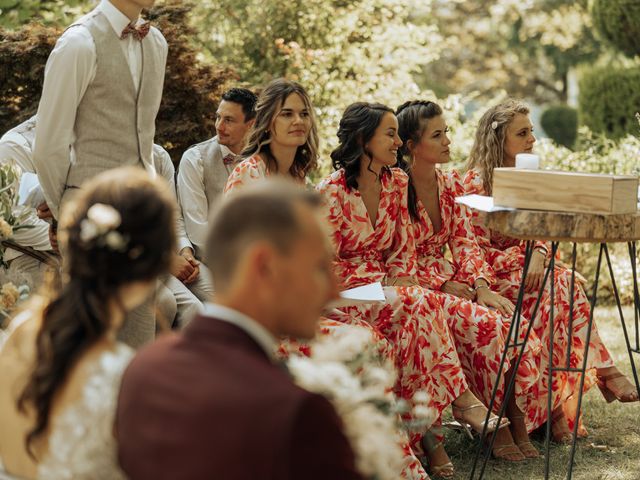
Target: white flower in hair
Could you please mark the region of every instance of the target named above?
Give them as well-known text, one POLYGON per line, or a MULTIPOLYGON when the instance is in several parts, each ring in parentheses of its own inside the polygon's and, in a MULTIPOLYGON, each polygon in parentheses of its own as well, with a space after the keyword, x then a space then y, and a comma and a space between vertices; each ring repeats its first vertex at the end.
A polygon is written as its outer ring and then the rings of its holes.
POLYGON ((121 225, 121 217, 119 212, 112 206, 99 203, 96 203, 89 208, 87 212, 87 218, 98 227, 101 233, 103 233, 116 228, 121 225))
POLYGON ((496 130, 498 126, 498 122, 497 121, 493 121, 491 125, 491 128, 494 130, 496 130))
POLYGON ((110 231, 105 237, 105 244, 111 249, 117 251, 123 251, 126 249, 127 243, 123 237, 119 232, 115 231, 110 231))
POLYGON ((99 246, 105 246, 114 251, 125 251, 127 247, 127 241, 123 235, 115 229, 121 225, 121 215, 113 206, 97 203, 90 207, 87 212, 87 218, 83 220, 80 225, 80 239, 86 243, 93 241, 99 246))

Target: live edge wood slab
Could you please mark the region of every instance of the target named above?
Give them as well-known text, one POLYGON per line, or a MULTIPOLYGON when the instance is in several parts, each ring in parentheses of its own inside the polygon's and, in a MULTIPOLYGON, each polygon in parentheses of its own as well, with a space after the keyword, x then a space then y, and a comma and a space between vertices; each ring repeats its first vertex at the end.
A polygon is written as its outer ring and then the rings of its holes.
POLYGON ((508 236, 526 240, 560 241, 569 242, 595 243, 610 242, 626 242, 640 240, 640 213, 606 215, 582 213, 574 213, 516 209, 508 211, 484 212, 479 212, 486 226, 508 236))

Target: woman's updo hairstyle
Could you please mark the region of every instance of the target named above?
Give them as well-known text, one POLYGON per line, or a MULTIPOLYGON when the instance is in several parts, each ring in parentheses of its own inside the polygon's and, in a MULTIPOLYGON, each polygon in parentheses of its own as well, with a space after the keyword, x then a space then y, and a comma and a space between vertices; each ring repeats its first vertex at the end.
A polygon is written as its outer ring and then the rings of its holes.
POLYGON ((79 356, 104 335, 111 325, 110 306, 114 303, 124 310, 119 294, 121 287, 135 281, 151 281, 168 270, 175 243, 175 218, 174 203, 167 185, 151 178, 143 169, 132 167, 125 167, 104 172, 82 186, 71 202, 63 208, 59 229, 59 236, 64 268, 62 283, 59 293, 53 293, 42 311, 42 322, 36 338, 36 359, 34 368, 18 401, 18 407, 23 412, 33 409, 36 417, 34 427, 26 437, 26 448, 35 459, 32 447, 34 441, 47 430, 52 402, 57 390, 63 385, 70 370, 79 356))
POLYGON ((369 170, 372 160, 372 155, 366 150, 366 145, 372 138, 386 113, 393 113, 392 109, 382 104, 376 103, 359 102, 351 104, 347 107, 340 121, 337 134, 340 144, 332 151, 331 156, 333 166, 336 170, 343 168, 345 172, 346 184, 348 188, 353 189, 358 187, 357 178, 360 172, 361 159, 366 155, 369 159, 369 170))

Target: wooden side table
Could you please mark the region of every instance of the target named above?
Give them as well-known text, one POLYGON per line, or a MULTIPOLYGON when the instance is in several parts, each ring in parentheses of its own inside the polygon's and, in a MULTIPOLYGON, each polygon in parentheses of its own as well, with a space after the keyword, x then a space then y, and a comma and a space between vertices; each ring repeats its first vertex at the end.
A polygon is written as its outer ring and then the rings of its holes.
MULTIPOLYGON (((554 299, 555 258, 560 242, 573 243, 571 266, 569 339, 573 320, 573 300, 575 288, 575 269, 577 254, 577 243, 596 243, 600 246, 590 303, 590 311, 584 359, 580 368, 570 368, 569 361, 571 354, 571 341, 567 347, 567 364, 560 367, 549 367, 547 418, 545 450, 545 480, 550 476, 550 451, 552 400, 551 390, 553 374, 557 372, 572 372, 580 375, 580 388, 578 393, 577 412, 567 470, 567 479, 571 479, 573 470, 584 383, 601 267, 604 257, 608 267, 636 387, 640 393, 640 384, 633 354, 640 354, 640 296, 638 287, 637 256, 637 242, 640 238, 640 213, 619 215, 604 215, 517 209, 508 211, 479 212, 486 227, 505 235, 526 241, 523 275, 505 349, 490 403, 486 425, 494 404, 500 377, 503 373, 508 350, 520 348, 514 368, 519 366, 546 286, 549 281, 550 298, 554 299), (528 325, 523 343, 517 342, 524 295, 524 283, 536 241, 551 242, 551 258, 546 268, 531 320, 528 325), (607 244, 627 242, 633 285, 634 311, 634 339, 630 337, 624 317, 607 244)), ((496 436, 496 431, 491 436, 488 447, 484 449, 482 441, 476 453, 470 479, 482 479, 496 436), (480 457, 484 457, 479 467, 480 457)), ((549 358, 553 359, 554 309, 552 300, 549 325, 550 331, 549 358)), ((506 397, 512 394, 515 382, 515 374, 507 387, 506 397)), ((506 408, 505 401, 499 413, 500 420, 504 415, 506 408)))

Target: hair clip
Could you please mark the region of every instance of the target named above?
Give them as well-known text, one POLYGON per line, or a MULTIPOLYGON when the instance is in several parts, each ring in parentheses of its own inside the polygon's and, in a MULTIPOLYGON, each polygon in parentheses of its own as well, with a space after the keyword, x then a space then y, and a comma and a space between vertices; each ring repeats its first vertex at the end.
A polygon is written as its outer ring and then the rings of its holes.
POLYGON ((497 121, 493 121, 491 125, 491 128, 494 130, 496 130, 498 126, 498 122, 497 121))
POLYGON ((128 240, 121 233, 116 230, 121 224, 121 215, 113 206, 97 203, 89 208, 87 212, 87 218, 82 220, 80 227, 80 237, 81 241, 87 244, 93 242, 100 247, 106 247, 114 251, 122 252, 126 251, 128 240))

